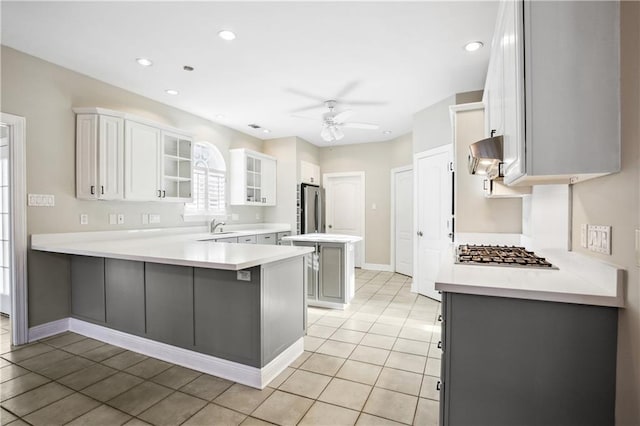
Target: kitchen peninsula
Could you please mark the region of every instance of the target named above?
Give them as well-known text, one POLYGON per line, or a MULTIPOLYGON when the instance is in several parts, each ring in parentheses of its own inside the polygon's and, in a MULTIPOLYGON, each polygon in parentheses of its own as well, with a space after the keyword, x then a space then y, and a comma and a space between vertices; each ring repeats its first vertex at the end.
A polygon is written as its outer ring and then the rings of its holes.
MULTIPOLYGON (((68 325, 69 330, 154 357, 261 389, 303 352, 304 319, 304 257, 314 249, 301 247, 215 242, 215 238, 229 238, 241 233, 213 234, 172 230, 99 232, 32 235, 31 250, 69 255, 70 265, 71 309, 68 325)), ((255 235, 274 229, 250 231, 255 235)))

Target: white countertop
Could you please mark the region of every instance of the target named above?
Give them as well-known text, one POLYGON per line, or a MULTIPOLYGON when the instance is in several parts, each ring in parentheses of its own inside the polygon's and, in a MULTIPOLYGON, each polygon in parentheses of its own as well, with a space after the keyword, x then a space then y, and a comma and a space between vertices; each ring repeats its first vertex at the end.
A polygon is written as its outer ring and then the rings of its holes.
POLYGON ((252 235, 288 231, 279 227, 269 227, 253 229, 243 229, 233 233, 211 234, 204 232, 202 227, 190 228, 175 228, 153 231, 149 230, 115 231, 60 234, 43 234, 31 236, 31 248, 35 250, 71 254, 139 261, 228 270, 240 270, 310 253, 314 248, 274 245, 218 243, 214 241, 198 241, 215 237, 224 238, 245 235, 252 235))
POLYGON ((441 266, 435 282, 436 290, 448 292, 549 301, 615 307, 624 307, 624 269, 572 252, 534 250, 537 254, 544 257, 560 269, 546 269, 456 264, 453 244, 443 253, 441 266))
POLYGON ((353 243, 361 241, 363 237, 348 235, 338 234, 316 233, 311 233, 307 234, 303 234, 285 237, 282 238, 283 240, 288 241, 315 242, 342 243, 353 243))

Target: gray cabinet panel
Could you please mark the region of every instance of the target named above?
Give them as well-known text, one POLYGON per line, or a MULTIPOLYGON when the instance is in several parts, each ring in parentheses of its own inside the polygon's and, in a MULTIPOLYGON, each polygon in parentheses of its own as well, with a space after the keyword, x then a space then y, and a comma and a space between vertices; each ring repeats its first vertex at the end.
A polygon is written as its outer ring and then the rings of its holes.
POLYGON ((105 259, 106 321, 109 326, 130 333, 141 335, 145 334, 145 284, 144 263, 140 262, 114 259, 105 259))
POLYGON ((71 256, 63 254, 28 250, 27 254, 28 282, 28 326, 32 327, 60 319, 69 317, 71 313, 71 256))
POLYGON ((344 262, 344 246, 341 244, 333 244, 323 243, 319 244, 320 250, 319 278, 318 293, 318 300, 341 303, 345 303, 344 262))
POLYGON ((444 425, 538 425, 542 424, 587 425, 614 424, 614 418, 617 312, 615 308, 458 294, 446 295, 444 388, 444 416, 442 420, 444 425))
POLYGON ((270 233, 268 234, 261 234, 257 235, 257 243, 260 244, 275 245, 276 243, 276 234, 274 233, 270 233))
POLYGON ((285 349, 303 336, 304 332, 304 313, 306 306, 303 277, 304 257, 297 257, 292 259, 268 264, 263 266, 262 297, 262 316, 263 320, 262 329, 262 366, 266 365, 285 349))
POLYGON ((251 276, 251 281, 238 281, 236 271, 227 271, 199 268, 195 268, 194 273, 195 313, 195 344, 196 350, 222 358, 260 368, 260 267, 250 268, 251 276))
POLYGON ((71 261, 71 296, 72 314, 79 317, 103 323, 105 322, 105 294, 104 271, 104 259, 102 258, 83 256, 72 256, 71 261))
POLYGON ((145 263, 146 287, 146 314, 147 334, 150 338, 173 345, 186 348, 192 348, 194 343, 193 310, 194 303, 193 296, 193 268, 180 266, 150 263, 145 263))

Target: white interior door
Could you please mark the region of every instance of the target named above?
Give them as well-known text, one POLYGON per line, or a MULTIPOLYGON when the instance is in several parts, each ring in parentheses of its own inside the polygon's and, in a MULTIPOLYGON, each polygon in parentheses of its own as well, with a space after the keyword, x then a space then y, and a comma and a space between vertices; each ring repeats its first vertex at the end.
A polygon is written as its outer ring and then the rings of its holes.
POLYGON ((10 215, 11 209, 9 204, 11 199, 10 194, 10 184, 9 180, 10 172, 9 154, 10 134, 9 127, 0 123, 0 189, 1 193, 0 202, 0 215, 1 219, 0 230, 0 312, 7 315, 11 315, 12 264, 13 260, 12 251, 10 219, 10 215))
POLYGON ((355 245, 354 261, 356 267, 362 267, 364 260, 364 172, 354 172, 352 173, 335 173, 323 175, 323 183, 325 190, 326 233, 342 234, 360 236, 363 240, 355 245))
POLYGON ((415 179, 414 183, 416 204, 415 217, 416 233, 414 278, 418 293, 437 300, 441 300, 441 296, 435 289, 435 281, 441 261, 442 252, 449 242, 449 226, 451 222, 452 184, 452 176, 449 166, 452 156, 452 147, 448 145, 417 154, 414 158, 415 179))
POLYGON ((395 255, 395 271, 404 275, 413 276, 413 256, 414 244, 413 237, 414 233, 413 226, 413 168, 392 169, 393 182, 392 180, 394 195, 394 205, 392 206, 394 219, 393 226, 394 231, 392 237, 394 239, 395 255))

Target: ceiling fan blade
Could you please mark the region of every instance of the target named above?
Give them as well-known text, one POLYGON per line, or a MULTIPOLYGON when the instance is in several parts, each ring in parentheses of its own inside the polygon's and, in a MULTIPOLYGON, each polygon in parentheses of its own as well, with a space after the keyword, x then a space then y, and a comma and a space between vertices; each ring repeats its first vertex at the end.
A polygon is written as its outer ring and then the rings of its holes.
POLYGON ((291 93, 301 96, 316 100, 317 101, 323 104, 326 100, 326 98, 310 93, 300 90, 292 88, 286 88, 285 90, 291 93))
POLYGON ((375 124, 365 123, 353 122, 350 122, 346 123, 342 123, 341 126, 347 128, 363 129, 368 130, 375 130, 379 129, 379 126, 375 124))
POLYGON ((351 110, 345 110, 333 116, 333 120, 337 123, 342 123, 346 120, 353 115, 354 112, 351 110))
POLYGON ((390 103, 386 101, 352 101, 344 100, 341 102, 343 105, 356 106, 378 106, 387 105, 390 103))
POLYGON ((317 104, 318 105, 312 105, 304 107, 299 108, 289 111, 290 113, 294 113, 312 110, 316 109, 317 110, 323 109, 325 105, 321 105, 317 104))
POLYGON ((336 94, 335 99, 339 100, 345 96, 353 91, 360 83, 359 81, 355 80, 351 82, 349 82, 336 94))

